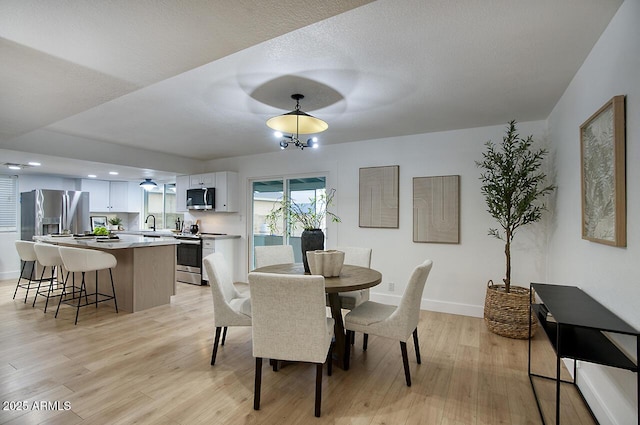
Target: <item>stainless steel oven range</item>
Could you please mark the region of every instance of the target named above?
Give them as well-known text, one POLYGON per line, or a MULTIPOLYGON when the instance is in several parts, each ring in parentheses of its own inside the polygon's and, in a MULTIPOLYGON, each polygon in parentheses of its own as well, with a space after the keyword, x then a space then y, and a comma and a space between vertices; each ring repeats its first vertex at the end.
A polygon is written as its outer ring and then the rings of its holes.
POLYGON ((179 235, 175 237, 181 242, 177 246, 176 271, 176 281, 197 285, 203 285, 202 274, 202 241, 200 237, 196 235, 179 235))
POLYGON ((202 259, 215 251, 215 245, 214 236, 226 235, 223 233, 202 233, 193 234, 179 234, 174 237, 181 242, 177 247, 176 270, 176 281, 197 285, 208 285, 208 278, 202 264, 202 259))

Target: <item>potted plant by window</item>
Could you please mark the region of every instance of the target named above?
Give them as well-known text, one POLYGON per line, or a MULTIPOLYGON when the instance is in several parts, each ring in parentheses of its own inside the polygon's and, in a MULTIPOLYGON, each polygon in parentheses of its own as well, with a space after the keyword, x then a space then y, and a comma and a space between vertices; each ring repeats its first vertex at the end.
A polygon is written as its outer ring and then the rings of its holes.
MULTIPOLYGON (((481 161, 476 161, 476 165, 482 169, 480 179, 482 183, 481 190, 486 202, 489 214, 498 222, 500 228, 489 229, 489 235, 504 241, 505 245, 506 272, 501 285, 496 285, 490 280, 487 288, 484 312, 485 322, 489 330, 497 334, 513 338, 529 339, 529 307, 530 297, 529 288, 520 287, 511 285, 511 245, 516 231, 522 226, 539 221, 545 208, 542 198, 555 190, 555 186, 546 184, 547 177, 542 169, 547 150, 533 148, 534 141, 531 135, 524 140, 518 134, 515 121, 511 121, 501 144, 495 144, 490 141, 485 143, 486 148, 481 161)), ((532 335, 538 324, 533 317, 532 335)))
POLYGON ((332 205, 336 190, 331 188, 330 190, 312 198, 309 198, 309 203, 300 204, 289 198, 285 197, 275 202, 274 206, 270 212, 266 217, 266 222, 271 232, 275 233, 279 226, 283 221, 283 217, 287 217, 290 224, 285 230, 288 236, 298 226, 302 227, 303 231, 301 235, 301 248, 303 261, 305 272, 309 273, 310 271, 306 255, 307 251, 324 250, 324 234, 322 228, 326 218, 330 218, 332 222, 341 222, 340 218, 327 208, 332 205))
POLYGON ((108 221, 110 225, 110 230, 120 230, 120 226, 122 225, 122 219, 117 216, 110 218, 108 221))

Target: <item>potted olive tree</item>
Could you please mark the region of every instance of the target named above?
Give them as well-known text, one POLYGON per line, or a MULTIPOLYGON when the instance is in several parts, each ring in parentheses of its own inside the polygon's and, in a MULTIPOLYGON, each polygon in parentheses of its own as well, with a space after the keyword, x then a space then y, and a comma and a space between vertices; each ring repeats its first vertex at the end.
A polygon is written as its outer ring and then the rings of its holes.
POLYGON ((328 216, 334 222, 341 222, 340 218, 327 208, 332 205, 336 190, 331 188, 330 190, 319 195, 309 199, 309 203, 300 204, 289 198, 285 197, 275 202, 274 206, 266 218, 267 225, 272 233, 276 232, 279 226, 283 221, 283 217, 288 217, 290 225, 285 231, 289 235, 298 226, 302 227, 303 231, 301 235, 301 248, 304 267, 306 272, 310 272, 306 254, 307 251, 324 250, 324 234, 321 228, 328 216))
MULTIPOLYGON (((529 338, 529 288, 511 286, 511 245, 517 230, 521 227, 540 220, 545 207, 542 198, 553 191, 555 186, 546 184, 547 176, 543 171, 544 159, 548 152, 544 149, 533 149, 534 141, 532 135, 523 140, 518 134, 515 121, 511 121, 501 144, 495 144, 490 141, 486 142, 482 160, 475 163, 482 171, 480 178, 482 183, 481 191, 484 196, 489 214, 497 221, 499 228, 490 228, 488 234, 503 241, 506 264, 505 276, 502 284, 496 285, 490 280, 487 289, 485 302, 484 317, 489 330, 497 334, 514 338, 529 338)), ((532 325, 532 334, 535 329, 532 325)))

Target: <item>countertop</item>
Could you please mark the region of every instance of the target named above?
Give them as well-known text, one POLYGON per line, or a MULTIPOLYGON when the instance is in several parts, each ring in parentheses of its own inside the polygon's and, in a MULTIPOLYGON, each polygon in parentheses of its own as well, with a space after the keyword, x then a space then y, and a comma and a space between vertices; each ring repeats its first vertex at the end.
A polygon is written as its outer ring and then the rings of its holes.
POLYGON ((232 239, 241 238, 240 235, 225 234, 209 233, 199 233, 195 236, 190 233, 176 233, 169 230, 159 230, 155 231, 151 230, 131 230, 127 231, 116 231, 112 233, 119 235, 155 235, 152 237, 175 237, 181 239, 199 238, 204 239, 232 239))
POLYGON ((86 237, 77 238, 70 236, 61 237, 45 236, 36 236, 33 240, 56 244, 62 244, 72 246, 97 248, 106 249, 116 249, 139 248, 156 246, 175 245, 181 243, 172 236, 160 237, 147 237, 140 235, 119 234, 119 239, 101 239, 99 242, 96 237, 84 238, 86 237))

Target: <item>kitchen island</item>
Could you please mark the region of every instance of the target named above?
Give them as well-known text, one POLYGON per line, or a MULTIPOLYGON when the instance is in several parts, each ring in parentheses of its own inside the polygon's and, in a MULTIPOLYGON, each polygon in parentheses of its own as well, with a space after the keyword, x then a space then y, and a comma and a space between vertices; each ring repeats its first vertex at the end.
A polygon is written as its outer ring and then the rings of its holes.
MULTIPOLYGON (((98 239, 94 237, 52 236, 42 236, 33 238, 39 241, 58 245, 101 250, 116 256, 117 265, 113 270, 113 276, 119 309, 128 312, 135 312, 170 303, 171 296, 175 294, 175 272, 176 246, 179 242, 174 237, 149 237, 130 235, 120 235, 119 239, 98 239)), ((95 273, 86 273, 87 291, 91 293, 95 287, 95 273)), ((103 270, 98 273, 101 287, 109 281, 109 270, 103 270)))

